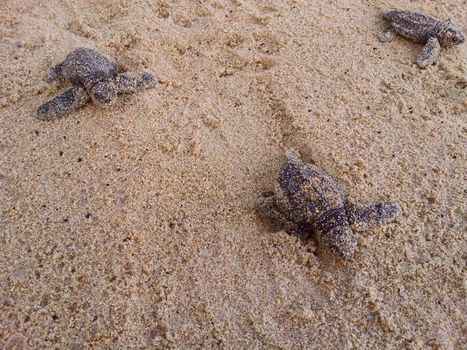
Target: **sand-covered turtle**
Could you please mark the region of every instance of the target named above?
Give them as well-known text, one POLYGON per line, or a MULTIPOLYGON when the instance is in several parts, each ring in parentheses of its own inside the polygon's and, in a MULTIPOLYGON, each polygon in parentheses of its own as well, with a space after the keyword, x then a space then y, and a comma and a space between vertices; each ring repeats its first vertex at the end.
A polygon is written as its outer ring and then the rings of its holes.
POLYGON ((437 59, 439 55, 441 46, 446 47, 462 44, 465 40, 464 36, 451 19, 443 22, 434 17, 417 12, 403 11, 389 11, 382 14, 383 18, 389 22, 389 26, 382 30, 379 35, 379 39, 383 42, 390 42, 399 34, 417 43, 425 45, 417 57, 417 63, 420 68, 425 68, 434 63, 437 59))
POLYGON ((302 162, 299 153, 294 150, 286 151, 287 159, 279 172, 275 191, 262 193, 258 207, 260 212, 278 228, 284 228, 287 232, 296 234, 305 239, 312 234, 316 234, 319 241, 328 246, 333 253, 347 260, 352 260, 357 247, 357 241, 355 231, 365 229, 391 222, 400 211, 399 205, 392 202, 372 204, 362 207, 351 205, 347 202, 342 188, 334 179, 314 165, 302 162))
POLYGON ((108 106, 112 105, 116 99, 118 93, 134 93, 145 89, 154 87, 156 84, 156 79, 153 74, 145 72, 132 72, 118 73, 116 62, 115 60, 92 49, 86 48, 78 48, 67 55, 65 59, 62 63, 58 64, 47 73, 45 80, 48 82, 58 81, 63 82, 68 81, 73 86, 62 94, 43 104, 37 109, 37 115, 39 119, 45 120, 63 116, 84 105, 91 100, 101 105, 108 106))

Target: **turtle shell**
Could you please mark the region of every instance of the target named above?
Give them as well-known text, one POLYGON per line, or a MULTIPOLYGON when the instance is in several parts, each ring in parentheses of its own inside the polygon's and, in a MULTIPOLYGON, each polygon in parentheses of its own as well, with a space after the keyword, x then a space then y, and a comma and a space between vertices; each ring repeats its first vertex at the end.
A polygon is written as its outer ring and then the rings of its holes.
POLYGON ((425 44, 429 38, 438 35, 444 24, 434 17, 415 12, 397 11, 387 11, 383 16, 386 20, 390 21, 392 26, 397 33, 414 41, 415 42, 425 44))
POLYGON ((68 78, 73 85, 83 85, 87 88, 93 85, 94 82, 111 79, 115 79, 118 73, 116 64, 114 60, 91 49, 85 48, 79 48, 68 54, 64 61, 62 69, 63 74, 68 78))
POLYGON ((282 199, 288 202, 286 216, 293 216, 286 219, 297 223, 304 222, 311 225, 328 212, 333 211, 337 209, 344 208, 345 200, 343 191, 339 184, 327 174, 312 164, 307 164, 297 161, 289 161, 284 164, 279 173, 278 182, 279 194, 282 199))

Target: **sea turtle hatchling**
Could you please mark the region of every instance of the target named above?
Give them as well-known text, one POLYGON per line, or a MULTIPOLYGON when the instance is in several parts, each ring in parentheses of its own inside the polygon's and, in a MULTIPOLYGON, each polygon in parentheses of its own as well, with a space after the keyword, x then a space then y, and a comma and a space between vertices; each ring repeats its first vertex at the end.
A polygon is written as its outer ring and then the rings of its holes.
POLYGON ((357 247, 357 240, 354 232, 390 222, 395 218, 400 211, 399 206, 392 202, 373 204, 362 207, 351 206, 346 200, 342 188, 334 179, 314 165, 302 162, 299 153, 294 150, 290 150, 286 152, 288 159, 279 171, 275 192, 264 192, 261 196, 258 206, 259 211, 278 228, 282 228, 289 233, 293 233, 303 238, 307 238, 311 234, 316 234, 319 241, 329 247, 332 252, 348 261, 352 260, 357 247))
POLYGON ((154 87, 156 84, 156 78, 151 73, 143 72, 132 72, 118 73, 115 60, 89 48, 78 48, 67 55, 64 61, 53 68, 46 75, 45 80, 50 83, 54 81, 69 81, 73 86, 62 94, 43 104, 37 109, 37 117, 42 120, 47 120, 66 115, 78 108, 85 105, 91 99, 95 102, 101 105, 108 106, 112 105, 116 99, 118 93, 134 93, 145 89, 154 87))
POLYGON ((378 36, 381 42, 390 42, 399 34, 417 43, 424 44, 425 46, 418 55, 416 62, 420 68, 425 68, 434 63, 438 58, 441 46, 446 47, 457 45, 465 41, 464 36, 451 19, 443 22, 435 18, 421 13, 405 11, 390 11, 383 13, 383 18, 389 22, 389 26, 382 30, 378 36))

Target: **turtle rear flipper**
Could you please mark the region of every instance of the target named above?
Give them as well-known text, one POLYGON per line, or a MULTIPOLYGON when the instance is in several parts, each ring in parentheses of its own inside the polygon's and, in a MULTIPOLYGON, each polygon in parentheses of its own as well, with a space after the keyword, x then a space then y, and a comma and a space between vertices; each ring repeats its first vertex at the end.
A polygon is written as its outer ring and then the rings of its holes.
POLYGON ((378 33, 378 39, 382 42, 390 42, 394 40, 397 35, 397 34, 393 29, 392 27, 386 27, 378 33))

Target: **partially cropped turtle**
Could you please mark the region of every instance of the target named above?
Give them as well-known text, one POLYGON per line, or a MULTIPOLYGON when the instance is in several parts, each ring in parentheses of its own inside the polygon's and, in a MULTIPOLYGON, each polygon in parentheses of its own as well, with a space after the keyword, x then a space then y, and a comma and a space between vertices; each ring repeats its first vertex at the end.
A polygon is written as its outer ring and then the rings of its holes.
POLYGON ((156 78, 151 73, 143 72, 134 72, 118 73, 115 60, 92 49, 84 48, 78 48, 66 56, 65 60, 61 63, 57 65, 48 72, 45 78, 46 82, 61 81, 67 81, 71 83, 72 87, 65 92, 40 106, 37 111, 38 119, 45 120, 63 116, 84 105, 91 99, 100 105, 109 106, 115 102, 118 93, 134 93, 145 89, 154 87, 156 84, 156 78))
POLYGON ((425 68, 434 63, 438 58, 441 46, 446 47, 462 44, 465 40, 464 36, 451 19, 444 22, 439 20, 434 17, 415 12, 403 11, 389 11, 382 14, 384 19, 389 22, 389 26, 382 30, 379 35, 380 42, 390 42, 399 34, 417 43, 424 44, 424 47, 417 57, 417 63, 420 68, 425 68))
POLYGON ((302 162, 299 153, 294 150, 288 150, 286 154, 288 159, 279 171, 275 192, 263 192, 258 207, 260 212, 278 228, 284 228, 287 232, 296 234, 302 238, 306 238, 312 234, 316 234, 319 241, 328 246, 333 253, 349 261, 352 259, 357 248, 357 240, 354 231, 365 229, 391 222, 400 211, 399 206, 392 202, 373 204, 362 207, 355 207, 346 201, 342 188, 334 179, 314 165, 302 162))

